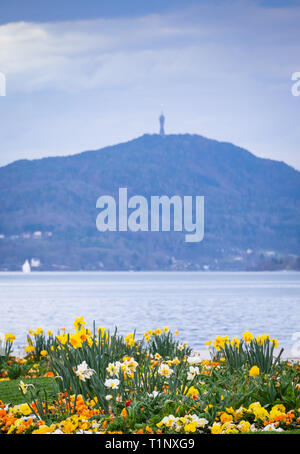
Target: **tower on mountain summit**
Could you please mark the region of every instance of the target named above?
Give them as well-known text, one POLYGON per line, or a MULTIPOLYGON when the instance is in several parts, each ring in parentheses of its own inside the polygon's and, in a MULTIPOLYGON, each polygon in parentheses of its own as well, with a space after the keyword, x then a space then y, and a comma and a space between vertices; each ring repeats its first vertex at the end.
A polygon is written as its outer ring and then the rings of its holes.
POLYGON ((163 136, 165 135, 164 125, 165 121, 165 116, 163 114, 163 112, 162 112, 159 118, 160 126, 160 135, 163 136))

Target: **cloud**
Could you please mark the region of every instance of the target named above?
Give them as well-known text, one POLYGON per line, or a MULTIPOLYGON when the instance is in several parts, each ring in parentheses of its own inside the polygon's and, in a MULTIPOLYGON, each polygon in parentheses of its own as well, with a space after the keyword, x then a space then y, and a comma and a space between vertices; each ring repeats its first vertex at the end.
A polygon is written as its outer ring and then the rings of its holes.
POLYGON ((290 94, 291 74, 299 69, 300 39, 299 25, 300 7, 279 8, 263 7, 255 1, 243 1, 230 1, 184 8, 173 13, 155 14, 139 17, 44 23, 17 22, 0 26, 0 71, 6 74, 7 87, 5 127, 8 132, 6 138, 2 136, 2 147, 8 150, 19 150, 17 157, 43 155, 102 146, 138 135, 155 110, 162 102, 170 112, 167 119, 168 130, 174 132, 196 132, 222 140, 229 140, 246 147, 263 156, 287 160, 300 168, 300 159, 297 155, 299 133, 295 131, 300 104, 290 94), (25 98, 29 107, 25 113, 19 102, 25 98), (53 143, 53 129, 58 139, 53 143), (46 117, 41 118, 41 110, 46 117))
POLYGON ((169 67, 163 63, 166 50, 172 51, 176 50, 176 45, 182 38, 186 40, 191 39, 195 31, 188 28, 170 23, 168 19, 157 16, 150 16, 145 18, 106 20, 101 19, 97 20, 43 24, 27 23, 12 23, 0 27, 0 54, 1 68, 12 82, 11 86, 13 91, 29 91, 55 89, 68 91, 90 89, 96 86, 123 86, 147 74, 150 69, 154 70, 158 67, 165 71, 169 67))
POLYGON ((154 77, 163 80, 193 80, 194 77, 216 79, 221 73, 224 78, 231 78, 231 67, 235 68, 236 74, 257 75, 278 78, 286 77, 286 71, 295 70, 296 57, 300 52, 299 31, 300 8, 275 9, 269 8, 262 8, 250 2, 231 2, 231 6, 207 7, 190 8, 179 14, 151 15, 139 18, 125 18, 53 23, 11 23, 0 27, 0 53, 1 71, 6 73, 12 92, 51 90, 73 91, 88 90, 95 88, 125 87, 129 84, 144 83, 154 77))

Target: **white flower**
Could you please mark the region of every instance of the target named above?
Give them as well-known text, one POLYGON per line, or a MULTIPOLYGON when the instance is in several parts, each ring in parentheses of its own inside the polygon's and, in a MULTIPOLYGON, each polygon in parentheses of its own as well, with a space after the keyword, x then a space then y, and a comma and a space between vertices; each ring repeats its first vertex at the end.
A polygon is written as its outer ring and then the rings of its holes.
POLYGON ((106 395, 106 400, 108 401, 112 399, 114 397, 111 395, 106 395))
POLYGON ((201 363, 201 359, 199 354, 196 355, 192 356, 189 356, 187 359, 188 364, 193 366, 194 365, 199 364, 201 363))
POLYGON ((244 408, 242 407, 240 407, 236 412, 235 411, 236 415, 238 415, 242 416, 244 412, 244 408))
POLYGON ((161 422, 165 425, 169 427, 170 427, 176 423, 178 419, 179 418, 174 417, 174 415, 170 414, 172 415, 166 416, 164 417, 161 422))
POLYGON ((92 421, 92 424, 91 425, 93 429, 97 429, 102 425, 96 422, 97 421, 92 421))
POLYGON ((189 380, 193 380, 195 376, 200 374, 199 368, 198 367, 190 366, 187 378, 189 380))
POLYGON ((148 393, 148 396, 153 398, 157 397, 160 393, 157 391, 153 391, 152 393, 148 393))
POLYGON ((208 420, 204 418, 199 418, 198 423, 198 427, 203 427, 208 424, 208 420))
POLYGON ((109 363, 108 368, 107 366, 106 370, 111 377, 113 376, 117 376, 119 374, 120 366, 121 368, 121 364, 118 360, 116 363, 109 363))
POLYGON ((134 358, 130 357, 129 359, 126 359, 122 362, 120 367, 121 367, 122 372, 126 374, 126 375, 130 375, 135 372, 137 367, 138 367, 138 362, 135 361, 134 358))
POLYGON ((89 368, 89 367, 86 362, 87 361, 83 361, 80 365, 77 366, 77 369, 74 368, 74 371, 81 381, 86 381, 86 379, 90 379, 91 377, 95 372, 95 370, 89 368))
POLYGON ((189 417, 191 420, 191 422, 195 422, 197 423, 197 427, 199 428, 203 427, 208 424, 208 420, 204 418, 200 418, 195 414, 191 415, 189 415, 189 417))
POLYGON ((77 431, 76 430, 75 434, 93 434, 93 432, 88 430, 83 430, 81 429, 77 431))
POLYGON ((275 423, 271 423, 271 424, 266 425, 263 430, 264 431, 272 431, 281 432, 284 430, 281 428, 275 428, 277 427, 273 424, 275 423))
POLYGON ((161 364, 158 370, 158 373, 162 376, 169 378, 173 372, 173 370, 166 364, 161 364))
POLYGON ((105 384, 106 387, 110 389, 117 389, 119 385, 120 381, 117 379, 106 379, 105 384))

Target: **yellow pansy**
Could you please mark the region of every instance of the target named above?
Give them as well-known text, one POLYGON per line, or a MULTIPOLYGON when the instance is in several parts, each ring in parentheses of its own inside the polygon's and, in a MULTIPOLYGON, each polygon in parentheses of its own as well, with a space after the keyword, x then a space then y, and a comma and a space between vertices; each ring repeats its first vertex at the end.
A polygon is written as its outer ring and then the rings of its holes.
POLYGON ((19 411, 25 416, 31 415, 32 411, 27 403, 26 403, 19 405, 19 411))

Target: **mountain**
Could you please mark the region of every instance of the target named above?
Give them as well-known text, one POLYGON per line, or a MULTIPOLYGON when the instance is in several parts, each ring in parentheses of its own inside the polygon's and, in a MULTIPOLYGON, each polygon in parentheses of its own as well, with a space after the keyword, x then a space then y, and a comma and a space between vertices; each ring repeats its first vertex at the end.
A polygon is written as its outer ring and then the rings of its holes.
POLYGON ((0 269, 18 270, 26 259, 36 258, 36 267, 43 270, 116 269, 152 270, 161 269, 274 269, 299 267, 300 241, 300 172, 282 162, 259 158, 246 150, 231 144, 189 134, 160 136, 146 134, 134 140, 105 148, 65 157, 54 157, 35 160, 19 160, 0 169, 0 269), (185 243, 184 232, 99 232, 96 228, 96 218, 100 211, 96 207, 96 200, 103 195, 111 195, 118 201, 118 188, 128 188, 128 196, 141 195, 149 199, 153 195, 205 196, 205 235, 203 241, 198 243, 185 243))

